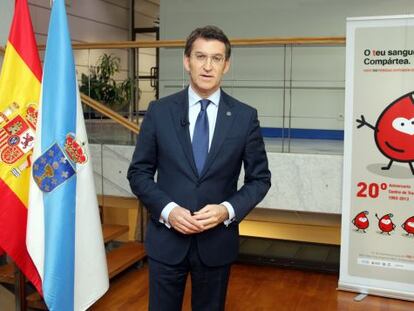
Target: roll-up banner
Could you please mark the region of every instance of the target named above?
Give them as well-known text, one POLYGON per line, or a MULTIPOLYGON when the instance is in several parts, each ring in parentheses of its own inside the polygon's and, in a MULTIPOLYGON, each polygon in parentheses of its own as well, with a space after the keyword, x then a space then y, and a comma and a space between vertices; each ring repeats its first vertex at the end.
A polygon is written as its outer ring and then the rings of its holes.
POLYGON ((339 289, 408 300, 414 300, 414 108, 414 15, 406 15, 347 19, 346 73, 344 174, 343 181, 342 224, 341 261, 340 269, 339 289))

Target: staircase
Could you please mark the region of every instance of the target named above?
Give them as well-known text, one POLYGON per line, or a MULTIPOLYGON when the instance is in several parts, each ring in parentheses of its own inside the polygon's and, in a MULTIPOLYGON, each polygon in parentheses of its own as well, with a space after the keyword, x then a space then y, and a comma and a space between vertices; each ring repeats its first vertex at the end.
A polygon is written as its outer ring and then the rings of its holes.
MULTIPOLYGON (((134 241, 129 241, 121 244, 117 247, 107 247, 107 253, 106 253, 108 269, 108 273, 110 280, 122 272, 141 261, 145 258, 146 254, 142 243, 134 241)), ((102 227, 104 242, 106 246, 110 245, 115 240, 129 231, 129 227, 125 225, 103 224, 102 227)), ((15 285, 14 264, 6 264, 4 265, 0 265, 0 283, 15 285)), ((47 308, 41 296, 36 291, 26 297, 27 307, 32 309, 47 310, 47 308)), ((109 289, 110 292, 111 287, 109 289)))

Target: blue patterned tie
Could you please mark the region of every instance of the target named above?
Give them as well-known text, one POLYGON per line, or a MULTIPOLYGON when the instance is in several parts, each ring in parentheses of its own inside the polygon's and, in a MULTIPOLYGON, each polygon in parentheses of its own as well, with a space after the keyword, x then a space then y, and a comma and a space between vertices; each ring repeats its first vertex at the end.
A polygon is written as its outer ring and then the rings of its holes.
POLYGON ((209 125, 207 111, 207 107, 210 103, 210 101, 206 99, 202 99, 200 102, 201 106, 201 109, 197 117, 193 135, 192 145, 194 158, 198 172, 200 177, 202 171, 208 154, 209 140, 209 125))

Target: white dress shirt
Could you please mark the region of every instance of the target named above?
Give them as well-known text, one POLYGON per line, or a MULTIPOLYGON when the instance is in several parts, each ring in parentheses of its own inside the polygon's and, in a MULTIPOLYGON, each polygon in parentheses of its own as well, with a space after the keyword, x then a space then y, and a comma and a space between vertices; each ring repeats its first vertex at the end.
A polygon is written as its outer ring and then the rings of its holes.
MULTIPOLYGON (((209 126, 209 151, 211 146, 211 145, 214 134, 217 116, 218 108, 220 100, 221 92, 220 88, 207 98, 211 102, 207 107, 207 111, 209 126)), ((188 89, 189 109, 189 129, 191 140, 192 142, 196 120, 201 108, 200 100, 203 99, 194 91, 190 85, 188 89)), ((159 221, 163 223, 169 228, 171 227, 168 221, 169 215, 171 211, 174 207, 179 206, 174 202, 170 202, 162 209, 161 216, 159 221)), ((234 208, 229 202, 225 201, 225 202, 220 203, 225 206, 228 212, 229 218, 223 222, 227 226, 234 220, 235 216, 234 208)))

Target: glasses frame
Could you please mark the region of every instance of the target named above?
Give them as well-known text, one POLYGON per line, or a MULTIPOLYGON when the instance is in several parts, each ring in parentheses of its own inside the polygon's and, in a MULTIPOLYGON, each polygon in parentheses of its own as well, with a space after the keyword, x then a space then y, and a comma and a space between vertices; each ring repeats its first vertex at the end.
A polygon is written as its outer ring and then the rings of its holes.
POLYGON ((219 66, 225 62, 225 56, 221 54, 214 54, 210 55, 200 52, 195 52, 190 55, 199 63, 205 65, 209 61, 210 64, 214 66, 219 66))

